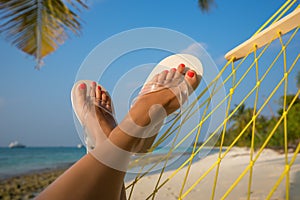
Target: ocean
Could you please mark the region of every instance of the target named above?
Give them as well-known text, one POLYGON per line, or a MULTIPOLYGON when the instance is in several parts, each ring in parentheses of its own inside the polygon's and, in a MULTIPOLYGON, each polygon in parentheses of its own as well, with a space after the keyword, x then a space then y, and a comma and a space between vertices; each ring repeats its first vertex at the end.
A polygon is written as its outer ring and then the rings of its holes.
MULTIPOLYGON (((38 171, 56 169, 67 167, 74 163, 87 153, 85 148, 69 147, 37 147, 15 148, 12 149, 0 147, 0 179, 3 179, 15 176, 38 171)), ((192 148, 177 149, 174 153, 180 155, 172 165, 168 169, 173 169, 179 167, 190 155, 192 151, 192 148)), ((214 149, 208 148, 203 151, 195 157, 194 162, 209 154, 218 152, 218 149, 214 149)), ((170 149, 161 148, 154 151, 150 156, 155 157, 167 154, 170 149)), ((130 179, 133 177, 129 175, 130 179)))
POLYGON ((2 179, 32 172, 37 171, 52 169, 56 169, 68 166, 73 163, 80 159, 86 152, 85 148, 67 147, 28 147, 24 148, 0 148, 0 179, 2 179))

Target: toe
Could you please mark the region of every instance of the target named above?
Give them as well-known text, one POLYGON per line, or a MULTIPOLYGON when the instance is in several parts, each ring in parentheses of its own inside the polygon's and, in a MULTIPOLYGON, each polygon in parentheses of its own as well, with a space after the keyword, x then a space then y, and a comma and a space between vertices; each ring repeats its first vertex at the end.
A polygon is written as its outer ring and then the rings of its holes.
POLYGON ((81 96, 85 96, 84 97, 86 96, 87 87, 85 83, 80 83, 82 84, 78 84, 77 89, 77 94, 81 96))
POLYGON ((153 83, 157 83, 158 81, 159 74, 157 74, 153 77, 152 81, 153 83))
POLYGON ((158 83, 163 84, 164 84, 169 71, 167 70, 165 70, 161 72, 158 77, 158 83))
POLYGON ((166 80, 168 81, 172 80, 176 72, 176 68, 174 68, 170 69, 171 70, 167 73, 166 80))
POLYGON ((101 91, 101 100, 102 98, 101 103, 102 106, 106 106, 107 100, 107 96, 105 91, 101 91))
POLYGON ((110 111, 111 111, 111 100, 109 96, 107 96, 106 108, 110 111))
POLYGON ((110 104, 106 104, 106 108, 110 111, 111 111, 111 105, 110 104))
POLYGON ((78 84, 77 89, 75 93, 77 97, 76 100, 81 107, 85 102, 86 98, 87 87, 85 83, 80 83, 82 84, 78 84))
POLYGON ((97 100, 101 100, 101 86, 97 86, 96 93, 96 98, 97 100))
POLYGON ((184 73, 185 69, 185 65, 183 64, 184 63, 180 64, 177 68, 176 72, 174 76, 174 78, 178 78, 182 77, 182 76, 184 73))
POLYGON ((177 68, 177 71, 182 74, 184 73, 185 68, 185 64, 181 63, 177 68))
POLYGON ((91 86, 90 95, 91 97, 95 97, 96 95, 96 84, 97 86, 96 82, 92 82, 90 88, 91 86))
POLYGON ((111 110, 111 99, 108 93, 106 92, 104 92, 105 96, 105 102, 104 100, 105 104, 105 106, 110 112, 111 110))
POLYGON ((194 90, 195 90, 199 83, 199 80, 197 79, 197 75, 195 71, 191 70, 188 70, 186 74, 185 75, 185 79, 189 84, 192 88, 194 90))

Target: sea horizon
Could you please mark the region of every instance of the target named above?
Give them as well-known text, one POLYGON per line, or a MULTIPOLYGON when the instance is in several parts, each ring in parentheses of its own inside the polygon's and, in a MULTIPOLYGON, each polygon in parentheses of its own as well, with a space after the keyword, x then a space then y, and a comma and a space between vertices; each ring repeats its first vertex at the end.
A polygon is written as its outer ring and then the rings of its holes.
MULTIPOLYGON (((12 177, 19 176, 31 173, 39 172, 48 171, 59 169, 63 169, 67 168, 77 161, 86 154, 86 150, 84 146, 81 148, 74 146, 43 146, 45 147, 37 146, 38 147, 31 146, 27 146, 24 148, 18 148, 0 147, 0 180, 5 179, 12 177)), ((190 155, 192 151, 192 147, 183 147, 174 151, 175 154, 182 154, 182 156, 179 160, 187 159, 190 155)), ((158 148, 149 156, 160 156, 167 153, 169 150, 169 148, 158 148)), ((214 153, 214 149, 213 151, 208 150, 207 153, 208 154, 214 153)), ((199 156, 196 157, 195 160, 199 160, 199 156)))
POLYGON ((0 147, 0 179, 5 179, 11 177, 22 175, 29 173, 37 172, 47 170, 52 170, 56 169, 65 168, 69 166, 81 158, 86 152, 85 148, 69 147, 32 147, 18 148, 0 147))

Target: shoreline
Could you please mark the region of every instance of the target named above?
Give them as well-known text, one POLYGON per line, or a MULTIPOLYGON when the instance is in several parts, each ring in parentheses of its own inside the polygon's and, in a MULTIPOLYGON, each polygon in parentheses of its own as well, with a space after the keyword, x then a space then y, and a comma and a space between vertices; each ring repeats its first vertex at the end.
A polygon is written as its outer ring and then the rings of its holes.
POLYGON ((0 180, 0 199, 33 199, 36 195, 50 184, 67 169, 73 164, 69 164, 69 166, 61 167, 53 169, 34 170, 30 172, 10 177, 6 178, 0 180))
MULTIPOLYGON (((34 170, 29 172, 8 177, 1 177, 0 184, 0 199, 32 199, 41 191, 45 188, 74 163, 69 163, 56 168, 48 168, 40 170, 34 170)), ((266 149, 257 161, 255 171, 253 190, 253 197, 264 197, 265 194, 261 193, 261 188, 268 191, 273 184, 275 175, 275 177, 279 176, 284 166, 282 162, 284 156, 285 155, 271 149, 266 149)), ((217 191, 222 193, 232 184, 231 179, 236 178, 236 174, 241 172, 249 162, 249 149, 244 147, 234 147, 228 154, 222 162, 220 169, 219 185, 217 191)), ((172 182, 159 190, 158 197, 160 196, 164 199, 176 199, 177 194, 180 190, 181 183, 185 173, 185 168, 174 177, 174 184, 172 182)), ((218 154, 212 154, 194 162, 191 168, 190 175, 193 179, 197 178, 216 161, 218 154)), ((141 179, 141 183, 136 185, 135 189, 137 194, 134 199, 144 199, 145 195, 151 193, 152 185, 155 184, 159 173, 154 173, 147 175, 147 178, 141 179)), ((297 158, 291 169, 290 178, 290 194, 291 198, 296 195, 300 195, 298 189, 300 186, 300 154, 298 154, 297 158)), ((210 197, 211 188, 210 187, 214 179, 213 176, 208 176, 204 181, 205 184, 199 184, 186 199, 192 199, 200 195, 205 199, 210 197)), ((284 185, 280 183, 280 186, 274 195, 279 198, 284 198, 284 185)), ((247 175, 236 190, 245 192, 247 175)), ((164 177, 168 177, 176 169, 171 169, 164 172, 164 177)), ((154 156, 144 162, 156 161, 159 158, 154 156)), ((191 179, 187 184, 186 188, 195 181, 191 179)), ((229 196, 237 199, 242 197, 235 194, 237 196, 229 196)), ((131 181, 126 181, 127 186, 131 181)), ((292 155, 290 152, 289 157, 292 155)))
POLYGON ((54 167, 48 168, 50 167, 38 169, 34 169, 23 172, 22 172, 15 174, 1 174, 0 180, 0 184, 3 181, 7 181, 5 180, 21 177, 31 175, 39 174, 48 173, 56 171, 64 170, 67 169, 75 163, 76 162, 71 162, 73 163, 64 163, 57 165, 54 167))

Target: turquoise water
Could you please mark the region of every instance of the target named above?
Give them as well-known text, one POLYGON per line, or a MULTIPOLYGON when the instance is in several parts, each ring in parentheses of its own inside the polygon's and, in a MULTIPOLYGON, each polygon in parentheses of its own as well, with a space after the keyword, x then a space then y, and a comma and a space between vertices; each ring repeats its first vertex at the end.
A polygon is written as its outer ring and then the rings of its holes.
POLYGON ((0 179, 18 175, 34 171, 38 171, 42 170, 60 168, 65 166, 69 166, 71 164, 75 162, 79 159, 86 153, 85 148, 67 147, 28 147, 26 148, 17 148, 13 149, 7 148, 0 148, 0 179))
MULTIPOLYGON (((0 179, 6 178, 31 172, 52 169, 60 168, 68 166, 80 159, 86 152, 85 148, 67 147, 28 147, 26 148, 17 148, 13 149, 7 148, 0 148, 0 179)), ((178 154, 176 161, 169 166, 166 170, 174 169, 178 167, 187 159, 188 159, 192 151, 192 148, 179 148, 172 153, 178 154)), ((218 152, 218 149, 204 148, 201 153, 194 157, 194 162, 204 157, 208 154, 212 154, 218 152)), ((157 148, 151 156, 155 156, 169 153, 169 148, 157 148)))

